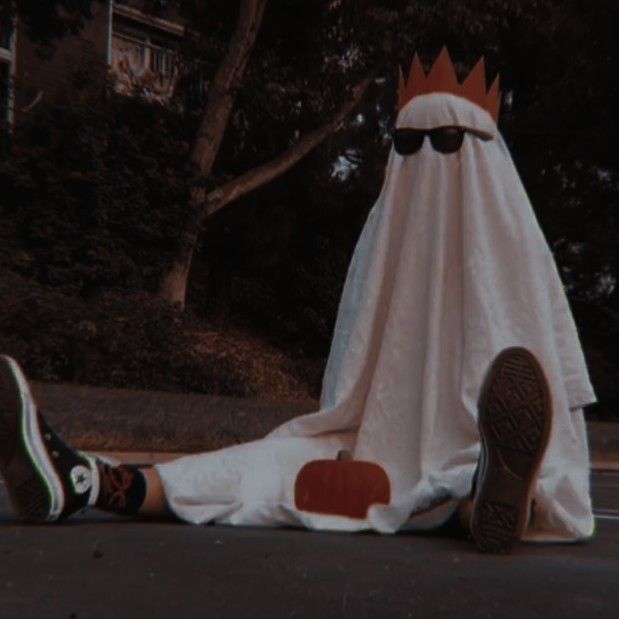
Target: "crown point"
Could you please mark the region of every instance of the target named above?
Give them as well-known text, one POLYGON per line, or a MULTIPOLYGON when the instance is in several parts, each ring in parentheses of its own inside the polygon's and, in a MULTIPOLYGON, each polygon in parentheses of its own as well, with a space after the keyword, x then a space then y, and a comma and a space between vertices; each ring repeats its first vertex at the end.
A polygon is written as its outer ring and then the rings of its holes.
POLYGON ((488 92, 487 97, 486 103, 485 107, 496 123, 498 120, 499 111, 501 100, 501 93, 499 90, 499 75, 497 74, 488 92))
POLYGON ((400 108, 405 104, 406 100, 406 84, 404 78, 403 72, 401 67, 398 67, 399 71, 398 72, 398 108, 400 108))
POLYGON ((471 88, 471 87, 475 88, 480 87, 484 91, 486 90, 485 63, 483 56, 482 56, 465 79, 462 84, 463 87, 471 88))
POLYGON ((426 85, 426 75, 419 57, 416 52, 412 61, 407 84, 407 100, 424 93, 427 92, 426 85))
POLYGON ((457 92, 459 86, 454 67, 448 52, 447 47, 443 47, 435 61, 428 75, 426 83, 426 92, 432 91, 437 92, 457 92))
POLYGON ((466 98, 474 102, 481 107, 485 107, 487 99, 486 87, 485 64, 482 56, 461 85, 460 92, 462 97, 466 98))

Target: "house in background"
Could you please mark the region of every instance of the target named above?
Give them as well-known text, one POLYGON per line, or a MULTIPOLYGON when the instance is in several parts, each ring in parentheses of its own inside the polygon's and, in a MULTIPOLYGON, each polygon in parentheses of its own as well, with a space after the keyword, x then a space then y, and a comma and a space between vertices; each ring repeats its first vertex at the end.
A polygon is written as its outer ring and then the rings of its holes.
POLYGON ((106 85, 110 84, 118 92, 129 95, 136 93, 160 102, 166 102, 173 92, 178 72, 178 54, 185 31, 185 23, 168 8, 154 16, 147 7, 153 4, 142 0, 126 0, 122 3, 109 0, 104 3, 96 2, 92 3, 92 17, 79 35, 65 37, 56 41, 51 57, 42 57, 36 43, 30 40, 23 25, 17 22, 15 29, 0 23, 0 117, 11 124, 16 124, 43 99, 59 100, 85 91, 94 96, 104 96, 106 85))

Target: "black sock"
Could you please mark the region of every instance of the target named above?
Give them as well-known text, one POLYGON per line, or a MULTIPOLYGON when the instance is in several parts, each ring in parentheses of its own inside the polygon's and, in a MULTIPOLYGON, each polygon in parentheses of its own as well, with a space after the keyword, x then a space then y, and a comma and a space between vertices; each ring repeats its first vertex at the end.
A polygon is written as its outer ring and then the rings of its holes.
POLYGON ((95 504, 97 508, 123 515, 135 516, 142 505, 146 495, 146 479, 139 467, 131 465, 112 466, 97 459, 97 465, 99 473, 99 492, 95 504))

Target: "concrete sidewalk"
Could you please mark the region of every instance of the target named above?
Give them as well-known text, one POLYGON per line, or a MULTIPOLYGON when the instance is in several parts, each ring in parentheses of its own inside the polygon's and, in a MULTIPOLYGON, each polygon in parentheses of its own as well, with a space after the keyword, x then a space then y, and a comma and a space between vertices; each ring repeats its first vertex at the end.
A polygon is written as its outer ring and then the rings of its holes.
MULTIPOLYGON (((32 387, 39 406, 57 430, 69 443, 83 450, 132 453, 139 452, 138 459, 159 457, 166 452, 171 455, 207 451, 260 438, 287 419, 319 409, 317 400, 295 401, 267 400, 204 395, 117 389, 33 382, 32 387)), ((619 468, 619 423, 588 422, 588 433, 592 460, 596 468, 619 468)))

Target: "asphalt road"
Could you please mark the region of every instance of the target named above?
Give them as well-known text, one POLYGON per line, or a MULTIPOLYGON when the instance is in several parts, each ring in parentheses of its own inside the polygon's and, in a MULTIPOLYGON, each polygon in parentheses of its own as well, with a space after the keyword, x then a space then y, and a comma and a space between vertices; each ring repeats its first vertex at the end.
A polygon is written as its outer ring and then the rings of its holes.
POLYGON ((587 543, 568 545, 521 544, 511 556, 479 555, 471 543, 449 531, 424 535, 324 534, 290 529, 274 530, 127 521, 93 511, 60 526, 25 526, 14 523, 0 484, 0 618, 172 618, 264 617, 353 618, 414 617, 429 619, 442 617, 507 618, 615 618, 619 616, 619 471, 594 473, 593 495, 597 518, 597 536, 587 543))

